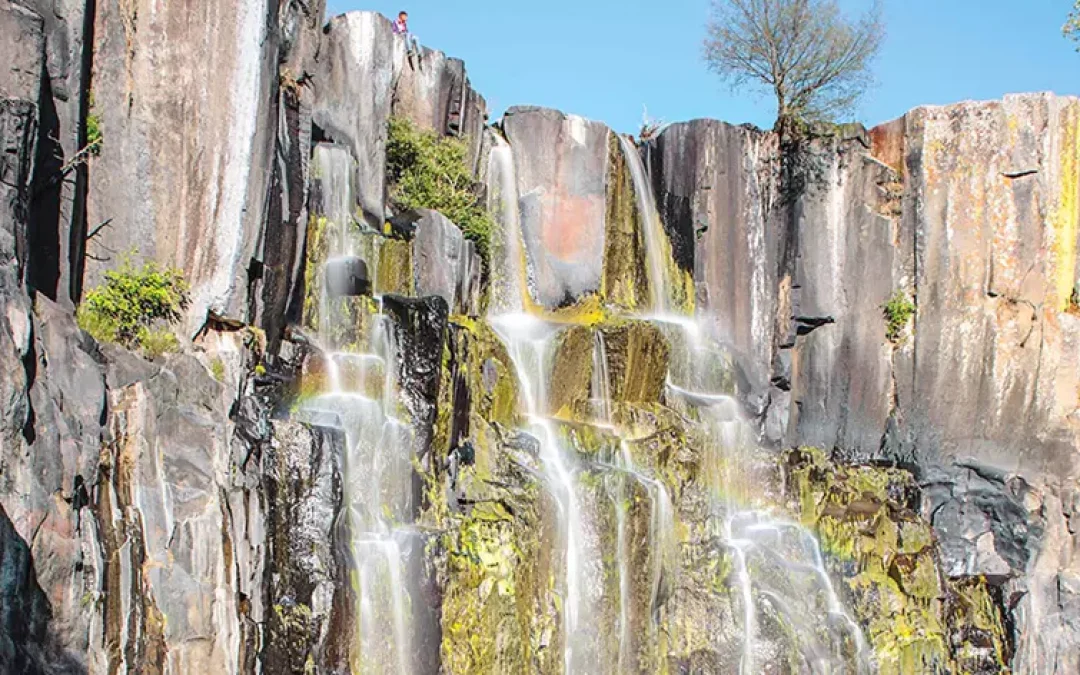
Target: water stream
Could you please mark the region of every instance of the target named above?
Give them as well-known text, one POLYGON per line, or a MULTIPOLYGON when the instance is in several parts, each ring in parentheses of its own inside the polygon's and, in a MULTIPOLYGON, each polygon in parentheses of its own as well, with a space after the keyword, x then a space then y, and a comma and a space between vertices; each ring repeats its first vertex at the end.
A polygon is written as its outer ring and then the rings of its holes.
MULTIPOLYGON (((538 436, 549 489, 558 504, 564 551, 563 607, 564 668, 567 673, 632 672, 635 624, 632 581, 631 499, 635 484, 648 495, 651 560, 650 616, 644 624, 655 630, 665 565, 676 565, 675 542, 673 507, 664 484, 633 464, 627 432, 620 428, 612 387, 609 351, 603 329, 595 328, 590 389, 594 425, 618 436, 618 450, 607 463, 586 465, 561 439, 546 401, 553 346, 564 327, 524 308, 531 307, 512 149, 500 137, 491 152, 489 164, 490 205, 503 237, 493 248, 492 274, 495 281, 488 319, 508 349, 520 383, 532 433, 538 436), (601 471, 608 505, 614 516, 614 551, 600 553, 614 557, 616 583, 602 590, 618 598, 596 598, 595 579, 588 576, 598 554, 585 542, 598 513, 587 513, 581 496, 583 472, 601 471), (617 614, 617 650, 595 649, 590 624, 605 601, 615 603, 617 614)), ((868 648, 858 626, 845 611, 825 569, 817 541, 805 528, 772 514, 756 473, 757 437, 735 397, 730 354, 709 336, 710 318, 672 314, 665 260, 672 254, 639 153, 629 140, 620 136, 644 226, 650 304, 643 318, 657 326, 672 345, 666 397, 669 406, 697 424, 704 438, 705 479, 711 487, 713 522, 731 560, 730 603, 741 624, 739 673, 749 675, 765 669, 763 611, 782 616, 793 634, 786 637, 812 672, 869 672, 868 648)))
POLYGON ((629 138, 620 134, 618 138, 631 175, 638 213, 644 225, 645 253, 649 287, 651 311, 657 315, 665 315, 670 311, 669 292, 673 283, 668 270, 670 266, 667 262, 671 260, 671 249, 656 203, 652 188, 639 151, 629 138))
MULTIPOLYGON (((372 312, 367 300, 332 296, 325 281, 320 285, 319 318, 316 342, 322 353, 323 392, 301 403, 297 416, 320 426, 341 430, 345 445, 340 467, 342 478, 342 511, 339 522, 344 532, 351 579, 349 585, 355 599, 354 623, 355 639, 351 657, 352 671, 361 673, 411 675, 417 670, 408 569, 410 552, 417 549, 412 498, 414 435, 411 425, 399 415, 398 371, 399 349, 394 327, 376 294, 375 311, 366 320, 368 327, 358 345, 344 337, 356 329, 356 311, 372 312)), ((320 145, 315 158, 322 170, 328 258, 320 273, 324 279, 328 268, 364 249, 359 230, 351 220, 353 193, 350 180, 340 174, 339 149, 320 145)), ((377 254, 366 256, 373 267, 378 258, 377 254)))

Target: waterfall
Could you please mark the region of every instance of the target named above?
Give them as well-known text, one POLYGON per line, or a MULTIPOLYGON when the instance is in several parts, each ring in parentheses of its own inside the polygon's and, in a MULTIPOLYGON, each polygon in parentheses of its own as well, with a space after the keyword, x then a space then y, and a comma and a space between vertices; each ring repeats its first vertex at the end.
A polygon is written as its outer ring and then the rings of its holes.
POLYGON ((488 208, 496 225, 491 243, 490 272, 491 297, 489 311, 493 315, 518 314, 524 310, 527 293, 526 269, 517 179, 511 147, 499 133, 489 132, 494 144, 489 154, 488 167, 488 208))
MULTIPOLYGON (((417 534, 413 525, 415 506, 412 496, 414 437, 412 427, 398 416, 399 345, 392 320, 382 312, 382 302, 372 305, 362 298, 332 297, 327 283, 318 284, 319 321, 317 338, 324 377, 320 393, 300 403, 297 416, 314 424, 341 430, 345 448, 339 465, 342 475, 342 547, 348 557, 350 577, 346 582, 354 597, 354 640, 351 659, 353 672, 410 675, 416 671, 412 601, 406 569, 417 534), (368 328, 359 342, 349 338, 361 313, 368 328)), ((351 216, 355 199, 351 181, 351 164, 344 150, 323 144, 316 148, 315 161, 321 174, 322 201, 325 212, 326 260, 319 272, 324 279, 328 268, 362 251, 375 270, 379 243, 364 242, 351 216)))
POLYGON ((645 246, 646 268, 648 277, 650 298, 650 311, 652 315, 665 316, 671 311, 670 290, 674 284, 669 271, 672 259, 671 247, 656 205, 654 194, 640 154, 632 141, 619 133, 618 138, 631 175, 637 208, 643 227, 645 246))
POLYGON ((547 356, 559 328, 527 314, 508 314, 491 317, 491 325, 507 347, 523 391, 528 429, 539 441, 541 450, 540 457, 550 491, 558 507, 564 542, 563 619, 564 667, 566 672, 574 672, 575 661, 574 646, 584 621, 591 613, 584 601, 583 587, 583 551, 582 530, 584 515, 579 507, 572 458, 562 448, 552 420, 547 417, 547 356))
MULTIPOLYGON (((506 347, 519 383, 528 432, 538 438, 545 482, 557 508, 561 532, 562 578, 555 581, 562 603, 563 668, 566 673, 625 672, 638 669, 635 627, 646 627, 655 638, 665 577, 679 571, 673 504, 665 484, 634 463, 631 445, 635 440, 623 423, 613 390, 610 351, 603 326, 591 327, 590 424, 616 441, 609 455, 582 457, 566 441, 550 408, 549 386, 556 344, 568 328, 530 302, 513 152, 505 140, 495 135, 488 166, 489 207, 497 224, 491 264, 492 290, 488 320, 506 347), (643 542, 648 548, 648 608, 634 604, 634 562, 643 542), (648 496, 648 542, 630 541, 636 495, 648 496), (608 550, 594 530, 607 509, 614 534, 608 550), (599 476, 602 502, 589 495, 589 476, 599 476), (595 624, 606 608, 616 625, 599 627, 595 624), (605 568, 615 582, 603 584, 605 568), (614 635, 611 648, 602 647, 614 635)), ((792 646, 816 672, 844 670, 845 644, 853 643, 859 663, 865 663, 865 643, 857 626, 844 611, 823 565, 820 550, 812 535, 797 525, 772 516, 761 503, 760 476, 756 475, 757 438, 734 396, 734 364, 727 351, 707 335, 708 317, 691 317, 672 312, 669 275, 671 251, 640 156, 627 138, 619 137, 631 173, 644 239, 650 294, 649 321, 660 329, 672 346, 666 391, 667 405, 698 425, 704 442, 702 479, 710 486, 712 526, 731 560, 730 603, 739 620, 739 672, 743 675, 760 672, 765 665, 761 655, 763 606, 784 616, 794 631, 792 646), (818 610, 830 618, 825 628, 805 620, 818 610)))

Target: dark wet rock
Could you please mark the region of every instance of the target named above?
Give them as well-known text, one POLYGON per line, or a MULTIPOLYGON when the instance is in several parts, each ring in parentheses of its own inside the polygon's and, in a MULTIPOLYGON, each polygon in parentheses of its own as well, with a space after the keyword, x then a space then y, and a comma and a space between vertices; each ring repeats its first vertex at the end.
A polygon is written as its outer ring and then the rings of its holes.
POLYGON ((384 296, 384 309, 394 323, 399 350, 397 361, 399 370, 398 375, 404 404, 410 415, 414 429, 419 460, 427 462, 440 390, 440 372, 449 313, 446 301, 439 296, 415 299, 396 296, 384 296))
POLYGON ((333 431, 309 428, 291 422, 275 422, 263 464, 267 510, 267 617, 267 637, 262 654, 265 673, 300 673, 313 664, 330 671, 348 667, 341 657, 348 652, 351 618, 351 597, 346 560, 337 553, 345 549, 337 525, 342 502, 341 459, 343 455, 343 436, 333 431))
POLYGON ((327 291, 331 297, 359 296, 370 293, 371 283, 366 264, 361 258, 345 256, 332 259, 327 262, 325 270, 327 287, 327 291))

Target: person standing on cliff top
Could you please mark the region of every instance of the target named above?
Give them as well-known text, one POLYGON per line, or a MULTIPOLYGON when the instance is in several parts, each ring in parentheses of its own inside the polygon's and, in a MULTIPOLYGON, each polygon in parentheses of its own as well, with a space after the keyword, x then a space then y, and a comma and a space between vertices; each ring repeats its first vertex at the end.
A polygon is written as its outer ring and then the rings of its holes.
POLYGON ((401 36, 405 41, 407 53, 411 56, 416 55, 418 62, 421 55, 420 45, 418 39, 408 30, 408 13, 404 11, 399 12, 397 20, 393 24, 393 32, 397 35, 401 36))

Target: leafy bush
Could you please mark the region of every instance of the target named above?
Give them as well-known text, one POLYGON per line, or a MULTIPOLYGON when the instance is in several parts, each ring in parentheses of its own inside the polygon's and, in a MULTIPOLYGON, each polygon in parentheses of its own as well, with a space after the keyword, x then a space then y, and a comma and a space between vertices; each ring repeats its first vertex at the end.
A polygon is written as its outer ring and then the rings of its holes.
POLYGON ((898 342, 902 336, 904 330, 916 312, 916 305, 901 291, 897 290, 883 308, 885 318, 887 323, 886 332, 887 339, 892 342, 898 342))
POLYGON ((86 144, 85 149, 91 154, 95 155, 99 154, 103 139, 100 117, 94 110, 95 101, 92 91, 89 96, 89 103, 90 109, 86 119, 86 144))
POLYGON ((389 135, 387 149, 387 168, 391 189, 391 200, 397 209, 404 210, 423 208, 437 210, 457 225, 468 239, 473 241, 482 259, 487 263, 492 223, 483 200, 467 164, 467 146, 461 139, 442 137, 431 131, 419 130, 407 119, 392 116, 389 125, 389 135))
POLYGON ((1073 290, 1067 303, 1066 312, 1075 315, 1080 316, 1080 287, 1073 288, 1073 290))
POLYGON ((87 292, 78 312, 78 324, 98 341, 116 343, 129 348, 140 348, 151 358, 168 351, 174 351, 180 346, 176 337, 167 326, 176 322, 189 301, 188 286, 180 271, 172 268, 161 269, 151 261, 138 270, 127 260, 117 269, 106 272, 104 284, 87 292))

